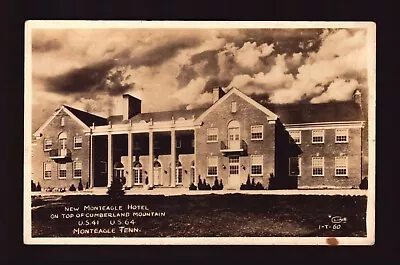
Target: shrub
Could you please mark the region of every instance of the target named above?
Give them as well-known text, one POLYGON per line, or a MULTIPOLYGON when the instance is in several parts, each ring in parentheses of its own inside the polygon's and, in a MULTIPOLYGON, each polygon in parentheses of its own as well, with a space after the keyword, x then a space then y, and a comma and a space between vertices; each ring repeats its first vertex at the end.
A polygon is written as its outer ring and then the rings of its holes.
POLYGON ((112 180, 110 187, 108 189, 107 194, 109 195, 111 199, 118 198, 124 195, 125 191, 124 191, 122 182, 121 182, 120 178, 113 178, 113 182, 112 180))
POLYGON ((263 185, 259 182, 255 183, 255 179, 253 177, 250 181, 250 177, 249 174, 246 183, 242 183, 240 187, 240 190, 262 190, 264 189, 263 185))
POLYGON ((148 185, 149 184, 149 180, 147 176, 146 175, 145 181, 145 185, 148 185))
POLYGON ((37 190, 36 184, 32 181, 34 180, 31 180, 31 190, 32 192, 37 190))
POLYGON ((259 182, 257 182, 257 184, 255 186, 255 190, 264 190, 264 186, 259 182))
POLYGON ((221 178, 220 183, 220 189, 222 190, 224 186, 221 178))
POLYGON ((41 191, 41 186, 39 182, 38 183, 36 187, 36 191, 41 191))
POLYGON ((360 189, 364 189, 364 190, 368 189, 368 179, 369 178, 365 177, 361 180, 361 182, 359 186, 360 189))
POLYGON ((203 185, 200 175, 198 177, 198 189, 201 190, 203 189, 203 185))
POLYGON ((189 187, 189 190, 197 190, 197 186, 193 183, 191 183, 189 187))
POLYGON ((206 180, 205 178, 202 182, 200 178, 199 183, 199 187, 198 185, 199 190, 211 190, 211 186, 206 182, 206 180), (201 183, 203 184, 200 184, 201 183))
POLYGON ((86 182, 85 189, 89 189, 89 182, 86 182))
POLYGON ((273 173, 270 173, 269 182, 268 189, 277 189, 277 182, 276 178, 273 173))
POLYGON ((75 188, 74 184, 71 184, 70 188, 69 186, 69 191, 76 191, 76 186, 75 188))
POLYGON ((218 180, 217 176, 216 175, 215 179, 214 184, 211 189, 214 190, 221 190, 223 189, 222 180, 222 178, 219 183, 218 180))
POLYGON ((81 180, 80 178, 78 186, 78 190, 81 191, 83 190, 83 185, 81 180))

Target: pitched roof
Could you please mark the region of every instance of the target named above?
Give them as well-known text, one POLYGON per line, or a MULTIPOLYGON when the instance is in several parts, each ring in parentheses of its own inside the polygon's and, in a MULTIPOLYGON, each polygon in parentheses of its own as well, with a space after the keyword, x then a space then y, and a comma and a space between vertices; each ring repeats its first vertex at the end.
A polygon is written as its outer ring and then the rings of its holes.
MULTIPOLYGON (((148 122, 151 118, 153 122, 171 121, 173 116, 176 121, 180 118, 184 118, 185 120, 189 120, 193 118, 196 118, 202 114, 207 108, 198 108, 200 109, 182 110, 167 111, 155 112, 141 113, 134 116, 129 119, 134 123, 138 123, 143 120, 148 122)), ((123 115, 115 115, 109 117, 107 121, 111 121, 114 124, 129 123, 123 120, 123 115)))
POLYGON ((361 109, 359 105, 353 101, 337 102, 333 102, 316 104, 305 103, 283 104, 262 104, 266 107, 278 115, 283 124, 288 124, 310 123, 325 122, 354 121, 362 121, 363 117, 361 109))
POLYGON ((107 119, 81 110, 76 109, 66 105, 62 105, 67 109, 80 120, 85 124, 88 126, 92 126, 93 123, 98 126, 103 125, 107 125, 108 123, 107 119))

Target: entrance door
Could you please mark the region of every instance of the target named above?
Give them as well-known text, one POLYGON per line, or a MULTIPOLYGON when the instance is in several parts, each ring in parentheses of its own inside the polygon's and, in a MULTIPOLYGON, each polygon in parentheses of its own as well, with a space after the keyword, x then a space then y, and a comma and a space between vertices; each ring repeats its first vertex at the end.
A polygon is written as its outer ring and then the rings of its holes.
POLYGON ((228 145, 229 149, 240 149, 240 129, 237 127, 232 127, 234 128, 229 128, 228 136, 229 142, 228 140, 228 145))
POLYGON ((160 162, 156 161, 155 160, 153 168, 154 172, 153 173, 154 181, 154 185, 161 185, 161 166, 160 162))
POLYGON ((237 189, 240 187, 240 183, 239 164, 240 164, 239 161, 240 161, 239 156, 230 156, 229 159, 229 188, 232 189, 237 189))

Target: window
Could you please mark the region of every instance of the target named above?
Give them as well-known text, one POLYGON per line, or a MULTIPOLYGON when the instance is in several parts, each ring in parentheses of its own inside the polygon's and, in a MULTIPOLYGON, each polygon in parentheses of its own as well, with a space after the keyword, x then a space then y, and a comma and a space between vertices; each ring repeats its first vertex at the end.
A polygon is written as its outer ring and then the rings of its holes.
POLYGON ((251 126, 251 140, 262 140, 263 138, 263 125, 254 125, 256 126, 251 126))
POLYGON ((335 176, 347 176, 348 174, 348 158, 346 157, 335 157, 335 176))
POLYGON ((289 133, 292 139, 289 140, 292 140, 293 138, 294 143, 299 144, 301 144, 301 131, 289 131, 289 133))
POLYGON ((52 171, 52 163, 50 162, 45 162, 43 166, 44 172, 43 176, 45 180, 46 179, 51 179, 52 171))
POLYGON ((252 155, 251 158, 251 175, 254 176, 262 176, 263 174, 263 156, 261 155, 252 155))
POLYGON ((140 141, 134 141, 134 144, 133 149, 136 150, 140 150, 140 141))
POLYGON ((67 164, 65 163, 61 163, 63 164, 58 164, 59 166, 59 171, 58 178, 61 179, 66 179, 67 175, 67 164))
POLYGON ((312 130, 312 143, 324 143, 324 130, 312 130))
POLYGON ((312 157, 312 176, 323 176, 324 174, 324 157, 312 157))
POLYGON ((82 147, 82 136, 75 136, 74 139, 74 149, 81 149, 82 147))
POLYGON ((153 144, 154 142, 154 147, 152 148, 156 149, 160 149, 159 141, 158 140, 154 140, 153 144))
POLYGON ((139 162, 135 162, 133 167, 134 179, 134 184, 138 185, 142 184, 143 180, 142 173, 142 164, 139 162))
POLYGON ((44 151, 47 151, 52 149, 52 139, 44 139, 44 151))
POLYGON ((240 161, 239 156, 232 156, 230 157, 229 158, 229 174, 231 175, 235 175, 239 174, 239 163, 240 161))
POLYGON ((180 161, 176 161, 176 184, 182 184, 183 179, 182 172, 182 165, 180 161))
POLYGON ((81 178, 82 176, 82 161, 74 161, 73 164, 73 177, 76 178, 81 178))
POLYGON ((65 126, 65 117, 61 117, 61 126, 65 126))
POLYGON ((211 128, 207 129, 207 142, 217 142, 218 140, 218 128, 211 128))
POLYGON ((237 111, 237 102, 232 102, 231 105, 231 111, 232 113, 236 113, 237 111))
POLYGON ((338 143, 347 143, 348 141, 348 129, 336 129, 335 134, 335 142, 338 143))
POLYGON ((299 157, 289 157, 289 175, 292 176, 300 176, 301 174, 301 158, 299 157))
POLYGON ((218 157, 216 156, 211 156, 213 157, 208 157, 207 164, 207 175, 210 176, 217 176, 218 172, 218 157))

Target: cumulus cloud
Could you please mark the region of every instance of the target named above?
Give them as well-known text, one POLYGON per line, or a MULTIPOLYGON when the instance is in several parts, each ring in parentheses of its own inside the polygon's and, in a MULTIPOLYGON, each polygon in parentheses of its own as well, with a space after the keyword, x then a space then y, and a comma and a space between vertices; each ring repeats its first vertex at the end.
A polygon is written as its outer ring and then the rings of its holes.
POLYGON ((119 114, 121 94, 128 93, 141 98, 143 111, 155 111, 170 110, 184 107, 195 108, 209 104, 212 100, 212 88, 218 86, 229 88, 235 86, 247 94, 277 103, 288 103, 305 100, 315 103, 351 98, 351 89, 366 86, 366 30, 347 29, 159 29, 35 29, 32 33, 32 69, 34 112, 36 122, 53 111, 51 106, 66 104, 104 116, 119 114))
MULTIPOLYGON (((330 32, 324 31, 321 36, 322 40, 320 49, 316 52, 312 52, 301 66, 297 69, 298 73, 294 81, 290 87, 279 89, 273 92, 270 99, 273 103, 289 103, 308 98, 315 103, 320 102, 324 102, 337 99, 344 101, 343 94, 339 93, 334 93, 333 89, 337 88, 339 92, 341 88, 344 89, 337 80, 348 79, 355 80, 349 83, 353 86, 346 85, 345 87, 349 89, 365 81, 367 76, 366 32, 362 30, 353 33, 346 29, 330 32), (325 93, 326 88, 332 92, 325 93), (316 100, 312 100, 315 96, 316 100)), ((347 99, 351 98, 349 93, 345 93, 347 99)))

